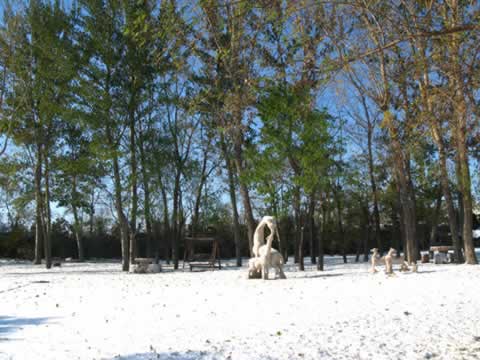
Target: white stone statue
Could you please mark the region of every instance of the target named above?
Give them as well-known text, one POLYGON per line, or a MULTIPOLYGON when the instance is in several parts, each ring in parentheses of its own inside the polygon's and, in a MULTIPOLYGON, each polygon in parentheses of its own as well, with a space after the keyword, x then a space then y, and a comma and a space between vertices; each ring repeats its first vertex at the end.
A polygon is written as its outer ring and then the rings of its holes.
POLYGON ((277 250, 272 248, 272 243, 276 234, 279 242, 280 241, 277 224, 274 217, 270 216, 264 216, 256 228, 254 236, 254 245, 252 250, 254 257, 249 260, 249 267, 248 278, 250 279, 259 278, 268 279, 269 272, 270 268, 274 268, 276 273, 280 278, 285 279, 286 277, 283 271, 284 260, 281 254, 277 250), (267 238, 267 243, 264 245, 264 230, 265 226, 269 226, 270 234, 267 238))
POLYGON ((258 225, 255 231, 253 239, 253 245, 252 252, 254 257, 259 257, 259 247, 265 244, 264 231, 265 227, 267 226, 272 234, 276 234, 279 242, 280 238, 278 233, 278 229, 275 218, 272 216, 264 216, 258 225))

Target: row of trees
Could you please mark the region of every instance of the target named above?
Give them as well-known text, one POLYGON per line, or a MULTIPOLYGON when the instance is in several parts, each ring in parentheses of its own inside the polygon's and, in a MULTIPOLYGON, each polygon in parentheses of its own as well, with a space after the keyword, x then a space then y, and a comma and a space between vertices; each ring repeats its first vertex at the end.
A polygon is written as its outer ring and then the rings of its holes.
POLYGON ((427 223, 432 230, 428 237, 435 242, 437 225, 447 219, 458 261, 462 261, 462 246, 467 264, 476 263, 472 233, 474 199, 470 171, 478 157, 478 4, 453 0, 440 2, 351 0, 346 2, 209 0, 181 3, 175 1, 79 0, 64 8, 59 1, 31 0, 22 5, 5 5, 0 34, 0 126, 3 136, 1 182, 4 206, 11 224, 32 221, 35 225, 35 264, 45 255, 47 267, 51 266, 52 213, 67 211, 81 261, 84 257, 82 239, 87 228, 92 229, 96 212, 109 210, 120 235, 123 270, 127 270, 136 252, 138 233, 145 233, 147 254, 159 256, 159 244, 154 225, 160 223, 168 258, 178 267, 181 240, 187 221, 194 233, 218 221, 228 198, 237 263, 241 264, 242 247, 251 249, 257 214, 270 213, 282 220, 283 232, 294 236, 282 236, 281 249, 287 257, 290 247, 302 270, 305 247, 322 270, 325 237, 334 232, 345 257, 348 229, 358 229, 357 252, 367 255, 370 245, 384 248, 392 243, 381 235, 385 223, 401 234, 395 242, 403 243, 409 261, 415 261, 426 236, 418 233, 418 223, 427 223), (242 223, 247 227, 246 238, 242 232, 242 223))

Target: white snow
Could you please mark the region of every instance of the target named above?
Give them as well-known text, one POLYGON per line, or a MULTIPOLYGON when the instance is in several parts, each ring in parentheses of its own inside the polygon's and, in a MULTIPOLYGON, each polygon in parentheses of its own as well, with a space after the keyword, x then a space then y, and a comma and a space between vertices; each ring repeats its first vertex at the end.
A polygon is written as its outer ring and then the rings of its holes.
POLYGON ((246 268, 238 269, 228 267, 220 271, 188 272, 167 270, 159 274, 133 274, 120 272, 120 263, 106 262, 78 264, 68 263, 49 271, 25 262, 0 261, 0 359, 144 359, 230 359, 234 360, 279 359, 478 359, 480 355, 480 266, 419 264, 419 273, 407 273, 388 278, 383 272, 368 274, 368 264, 343 264, 340 257, 326 257, 326 271, 318 273, 313 266, 307 266, 307 271, 298 273, 292 265, 286 268, 287 280, 246 280, 246 268))

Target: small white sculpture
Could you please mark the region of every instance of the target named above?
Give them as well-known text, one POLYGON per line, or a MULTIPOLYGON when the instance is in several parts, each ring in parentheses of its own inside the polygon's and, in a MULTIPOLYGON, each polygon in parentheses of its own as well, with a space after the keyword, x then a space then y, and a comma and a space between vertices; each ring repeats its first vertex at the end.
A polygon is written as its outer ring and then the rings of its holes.
POLYGON ((394 249, 392 248, 391 247, 389 251, 387 254, 384 258, 385 264, 385 273, 388 274, 393 274, 393 260, 394 256, 396 253, 394 249))
MULTIPOLYGON (((396 257, 397 253, 394 248, 390 248, 388 252, 384 257, 380 257, 379 253, 377 248, 373 248, 372 251, 371 265, 370 272, 374 273, 377 272, 376 267, 378 265, 385 265, 385 271, 388 275, 393 273, 393 265, 396 264, 400 265, 400 271, 409 271, 408 263, 405 260, 404 256, 396 257)), ((413 267, 413 272, 416 272, 417 268, 415 263, 413 267)))
POLYGON ((380 257, 378 250, 378 248, 374 248, 370 251, 372 252, 371 261, 371 265, 370 272, 375 273, 377 272, 376 267, 378 265, 383 265, 385 264, 384 259, 380 257))

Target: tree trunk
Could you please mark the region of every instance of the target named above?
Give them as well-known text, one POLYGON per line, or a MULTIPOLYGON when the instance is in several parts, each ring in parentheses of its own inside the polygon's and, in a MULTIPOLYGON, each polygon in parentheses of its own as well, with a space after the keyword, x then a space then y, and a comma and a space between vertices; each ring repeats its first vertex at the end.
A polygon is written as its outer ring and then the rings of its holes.
POLYGON ((89 209, 89 231, 90 239, 93 235, 94 222, 95 206, 95 190, 93 189, 90 200, 89 209))
POLYGON ((438 232, 438 223, 440 215, 442 200, 442 195, 441 190, 440 192, 436 199, 431 224, 430 234, 429 237, 428 248, 433 245, 436 241, 438 232))
POLYGON ((325 204, 321 204, 322 213, 322 217, 321 228, 318 235, 318 246, 317 250, 318 254, 317 266, 317 270, 322 271, 324 270, 324 237, 326 226, 326 209, 325 204))
POLYGON ((73 196, 71 207, 72 205, 72 210, 74 218, 73 232, 77 246, 78 254, 78 259, 81 263, 84 261, 84 256, 83 243, 81 231, 81 225, 79 219, 77 205, 78 198, 77 191, 77 177, 75 174, 72 179, 72 198, 73 196))
POLYGON ((342 207, 340 197, 337 190, 335 189, 334 188, 333 192, 335 199, 337 214, 337 219, 338 231, 340 235, 340 240, 342 244, 342 255, 344 263, 347 263, 346 248, 346 242, 345 233, 343 225, 342 212, 342 207))
POLYGON ((466 121, 462 121, 457 130, 457 147, 460 171, 460 190, 462 194, 463 212, 463 230, 462 235, 464 245, 465 257, 465 262, 468 264, 477 264, 478 262, 475 252, 475 247, 474 247, 472 230, 473 228, 472 220, 473 216, 473 204, 471 190, 471 182, 469 169, 468 150, 466 143, 466 121))
MULTIPOLYGON (((246 220, 248 232, 248 239, 250 256, 253 256, 252 250, 253 248, 253 238, 256 226, 252 208, 251 203, 249 192, 247 187, 244 181, 240 181, 240 193, 242 197, 246 220)), ((241 178, 244 172, 242 147, 241 140, 235 138, 234 147, 234 161, 238 176, 241 178)), ((241 136, 238 134, 237 138, 241 136)))
MULTIPOLYGON (((208 150, 204 150, 203 157, 202 166, 200 176, 200 182, 196 190, 196 194, 194 206, 194 211, 192 217, 192 233, 193 231, 192 237, 198 231, 197 226, 198 228, 199 215, 202 196, 204 187, 208 176, 207 172, 208 150)), ((208 149, 208 144, 207 147, 208 149)))
MULTIPOLYGON (((368 262, 370 249, 369 250, 370 238, 370 215, 368 207, 368 201, 363 207, 362 205, 364 216, 365 229, 364 230, 365 232, 363 244, 363 252, 364 256, 363 258, 364 262, 368 262)), ((381 248, 378 248, 379 252, 381 252, 381 248)))
MULTIPOLYGON (((272 207, 274 216, 277 221, 278 231, 278 238, 279 236, 278 243, 278 250, 280 254, 284 254, 285 250, 284 252, 285 244, 284 246, 283 236, 279 235, 281 234, 281 227, 279 214, 278 207, 278 202, 277 195, 275 191, 274 191, 270 193, 270 197, 272 200, 272 207)), ((284 261, 286 262, 288 257, 284 257, 284 261)))
POLYGON ((456 261, 459 263, 463 262, 463 256, 461 250, 460 240, 458 236, 457 220, 452 196, 450 188, 447 166, 447 157, 443 138, 440 133, 440 130, 437 123, 434 123, 432 127, 432 136, 437 146, 439 154, 440 178, 441 187, 447 209, 448 220, 454 248, 456 261))
POLYGON ((170 219, 168 207, 168 199, 166 190, 165 185, 159 176, 160 188, 162 197, 163 209, 163 224, 164 222, 163 231, 163 238, 165 246, 165 259, 167 264, 170 264, 171 256, 171 234, 170 219))
POLYGON ((391 216, 392 230, 391 237, 393 242, 393 246, 397 251, 397 256, 401 256, 402 247, 403 241, 403 231, 401 223, 400 225, 401 220, 399 217, 400 209, 399 211, 400 205, 399 196, 397 190, 397 199, 396 203, 392 203, 391 216))
POLYGON ((406 244, 406 250, 407 258, 409 263, 415 263, 417 259, 416 242, 416 221, 414 204, 409 197, 408 193, 406 194, 404 189, 401 189, 400 194, 401 208, 403 220, 405 236, 406 244))
POLYGON ((309 225, 308 223, 309 235, 309 242, 310 252, 311 264, 315 264, 316 262, 315 245, 315 230, 314 232, 315 226, 315 221, 314 216, 315 212, 316 198, 315 193, 311 193, 310 197, 308 215, 308 219, 309 225))
POLYGON ((410 162, 408 160, 407 164, 408 182, 408 192, 411 205, 411 210, 412 214, 411 215, 414 220, 409 225, 413 227, 411 231, 414 235, 413 250, 415 254, 415 261, 420 259, 419 242, 417 231, 417 225, 416 218, 417 220, 416 211, 416 196, 411 174, 410 162))
POLYGON ((289 230, 290 219, 286 216, 283 221, 279 224, 280 228, 279 233, 281 234, 281 238, 280 242, 281 242, 282 255, 284 258, 286 264, 288 262, 289 254, 289 230))
POLYGON ((397 192, 396 206, 393 210, 397 215, 398 213, 398 222, 399 238, 398 242, 399 242, 398 246, 399 250, 396 254, 400 256, 400 252, 403 251, 406 257, 407 251, 407 233, 406 235, 404 216, 401 203, 400 192, 400 187, 396 181, 395 180, 395 184, 397 192))
POLYGON ((406 257, 407 253, 407 235, 406 231, 405 226, 404 216, 401 204, 400 195, 400 191, 398 194, 398 204, 399 224, 400 237, 401 247, 401 251, 403 251, 406 257))
POLYGON ((361 240, 358 240, 356 254, 355 258, 355 262, 358 263, 360 258, 361 248, 362 244, 361 240))
POLYGON ((294 221, 294 235, 293 239, 294 251, 294 263, 299 263, 301 260, 303 263, 303 259, 300 259, 300 254, 301 231, 302 226, 301 221, 301 207, 300 190, 298 186, 295 186, 293 192, 293 199, 294 221))
POLYGON ((38 146, 36 153, 35 176, 35 191, 36 211, 35 240, 35 253, 34 264, 41 264, 42 254, 43 236, 42 213, 42 205, 43 199, 41 186, 42 172, 42 159, 40 146, 38 146))
MULTIPOLYGON (((142 179, 144 194, 144 211, 146 234, 146 251, 147 257, 153 257, 153 234, 152 227, 151 204, 150 196, 149 177, 147 167, 144 145, 145 146, 143 138, 144 134, 141 133, 139 145, 142 179)), ((155 255, 156 263, 158 263, 159 257, 157 256, 158 252, 158 249, 155 249, 155 255)), ((158 243, 154 246, 157 247, 158 243)))
POLYGON ((129 253, 129 227, 128 222, 124 213, 123 208, 121 182, 120 172, 119 165, 118 156, 114 153, 112 161, 113 162, 114 182, 114 186, 115 206, 119 223, 120 229, 121 244, 122 258, 122 271, 129 271, 129 253))
POLYGON ((465 218, 464 210, 463 195, 461 187, 461 182, 462 182, 461 178, 460 159, 459 160, 458 148, 455 158, 455 173, 457 181, 457 199, 458 207, 457 205, 458 210, 456 218, 457 218, 457 223, 458 233, 461 234, 463 240, 463 236, 464 216, 465 218))
POLYGON ((378 201, 378 193, 374 170, 373 151, 373 125, 371 121, 365 101, 364 97, 362 97, 365 112, 368 120, 367 127, 368 162, 369 170, 369 174, 372 192, 373 198, 373 216, 375 228, 375 239, 377 248, 381 251, 382 247, 379 210, 378 201))
MULTIPOLYGON (((111 120, 107 118, 104 121, 106 122, 105 129, 106 140, 110 151, 112 151, 112 159, 114 196, 115 207, 120 230, 120 236, 122 259, 122 271, 129 271, 129 224, 123 210, 122 187, 118 153, 118 145, 114 137, 113 131, 111 127, 111 120)), ((111 71, 109 67, 107 67, 105 94, 110 100, 110 91, 111 71)), ((108 113, 110 113, 111 108, 108 108, 108 113)))
POLYGON ((179 217, 180 183, 180 178, 181 174, 177 168, 177 173, 175 177, 173 196, 172 226, 172 235, 171 239, 172 245, 172 257, 174 269, 178 269, 179 261, 179 242, 180 238, 179 217))
POLYGON ((300 271, 304 271, 305 270, 304 263, 304 227, 300 227, 300 232, 299 251, 299 269, 300 271))
POLYGON ((225 142, 223 136, 221 136, 221 146, 226 165, 228 177, 229 191, 232 208, 233 216, 233 222, 234 242, 235 246, 236 266, 242 266, 241 251, 241 240, 239 218, 236 195, 235 186, 234 170, 229 156, 227 147, 225 142))
POLYGON ((73 205, 74 225, 74 235, 77 246, 78 254, 78 260, 81 262, 85 261, 84 260, 84 254, 82 237, 81 233, 80 228, 78 213, 77 209, 75 205, 73 205))
POLYGON ((130 231, 129 260, 130 264, 134 263, 134 260, 136 256, 136 246, 137 224, 138 198, 138 188, 137 181, 138 173, 137 168, 136 145, 136 140, 135 117, 133 108, 131 107, 129 116, 130 118, 129 122, 130 128, 130 169, 131 191, 131 206, 130 227, 130 231))
POLYGON ((46 266, 47 269, 50 269, 52 265, 52 258, 51 235, 51 219, 50 196, 50 184, 49 177, 50 171, 49 167, 48 154, 46 149, 44 147, 44 160, 45 166, 44 170, 45 188, 44 203, 43 207, 44 211, 44 238, 43 236, 44 244, 44 251, 46 266))

